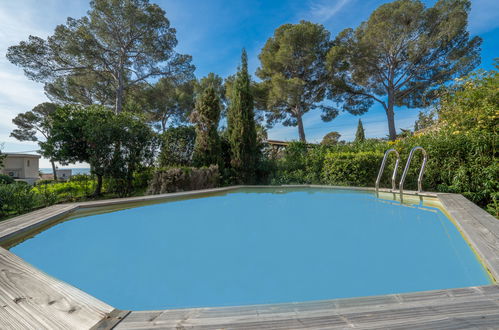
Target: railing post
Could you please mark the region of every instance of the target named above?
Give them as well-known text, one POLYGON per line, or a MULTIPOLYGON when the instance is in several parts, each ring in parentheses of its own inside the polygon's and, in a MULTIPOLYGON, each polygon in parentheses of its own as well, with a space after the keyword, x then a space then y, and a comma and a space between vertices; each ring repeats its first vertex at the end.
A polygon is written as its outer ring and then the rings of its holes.
POLYGON ((398 167, 400 160, 400 156, 397 150, 393 149, 390 149, 385 152, 382 162, 375 185, 375 190, 377 194, 378 191, 380 182, 386 163, 388 157, 391 152, 395 152, 395 153, 397 157, 394 170, 392 176, 392 190, 396 190, 396 176, 398 167))
POLYGON ((424 172, 428 157, 426 151, 422 147, 418 146, 417 146, 413 148, 412 148, 408 157, 405 168, 400 181, 399 186, 401 198, 402 200, 404 182, 408 172, 412 158, 416 150, 421 150, 423 154, 423 161, 418 178, 418 193, 422 193, 422 181, 424 172))

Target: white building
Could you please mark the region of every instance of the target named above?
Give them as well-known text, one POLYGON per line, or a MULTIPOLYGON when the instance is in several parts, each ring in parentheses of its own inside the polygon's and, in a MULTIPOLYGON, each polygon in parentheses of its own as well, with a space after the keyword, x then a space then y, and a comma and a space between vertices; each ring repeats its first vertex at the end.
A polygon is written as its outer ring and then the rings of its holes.
POLYGON ((35 182, 39 179, 39 159, 42 157, 38 155, 26 154, 21 154, 5 153, 6 156, 3 160, 3 167, 0 168, 0 173, 10 176, 16 180, 23 181, 33 184, 35 182))
POLYGON ((72 170, 70 169, 56 169, 56 173, 58 181, 59 180, 63 180, 65 181, 70 179, 72 175, 72 170))

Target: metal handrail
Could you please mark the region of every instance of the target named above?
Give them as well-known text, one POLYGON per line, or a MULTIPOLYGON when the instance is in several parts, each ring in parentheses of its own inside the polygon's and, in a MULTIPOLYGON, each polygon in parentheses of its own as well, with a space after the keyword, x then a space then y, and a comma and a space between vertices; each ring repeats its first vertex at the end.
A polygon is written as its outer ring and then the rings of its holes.
POLYGON ((422 147, 418 146, 417 146, 413 148, 412 148, 408 157, 406 165, 399 184, 400 194, 402 197, 404 183, 411 161, 415 151, 420 150, 422 151, 423 155, 423 161, 418 178, 418 193, 422 193, 422 181, 425 167, 428 159, 426 151, 422 147))
POLYGON ((397 157, 393 174, 392 175, 392 190, 396 190, 396 176, 400 160, 400 156, 397 150, 393 149, 390 149, 385 152, 382 162, 375 185, 375 191, 378 192, 379 186, 381 179, 386 163, 388 157, 391 152, 395 152, 395 153, 397 157))

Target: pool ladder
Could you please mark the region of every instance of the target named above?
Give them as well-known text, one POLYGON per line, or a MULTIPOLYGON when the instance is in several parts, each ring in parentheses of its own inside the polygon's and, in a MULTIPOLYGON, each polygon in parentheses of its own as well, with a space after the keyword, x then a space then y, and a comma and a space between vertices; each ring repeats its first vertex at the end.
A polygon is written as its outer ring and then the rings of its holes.
MULTIPOLYGON (((418 180, 418 189, 417 193, 422 193, 422 181, 424 172, 428 157, 426 151, 421 146, 417 146, 412 148, 406 163, 399 185, 399 190, 401 198, 402 199, 404 183, 414 154, 417 150, 421 150, 423 154, 423 162, 419 173, 418 180)), ((400 162, 400 156, 398 152, 394 149, 390 149, 385 152, 375 185, 375 189, 376 193, 378 193, 380 181, 386 165, 387 159, 390 153, 394 152, 397 157, 394 170, 392 176, 392 187, 391 191, 395 193, 396 187, 396 177, 398 166, 400 162)))

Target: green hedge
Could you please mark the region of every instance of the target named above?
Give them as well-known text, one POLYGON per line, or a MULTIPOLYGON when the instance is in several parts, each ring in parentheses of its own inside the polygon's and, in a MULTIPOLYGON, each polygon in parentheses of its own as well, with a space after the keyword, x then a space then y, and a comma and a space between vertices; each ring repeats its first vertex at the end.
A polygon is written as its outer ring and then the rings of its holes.
MULTIPOLYGON (((328 146, 319 145, 311 146, 296 142, 291 144, 284 153, 283 157, 277 160, 271 183, 276 184, 321 184, 363 186, 374 186, 384 150, 394 148, 400 153, 401 161, 397 178, 398 183, 410 150, 416 146, 422 146, 428 153, 429 159, 423 180, 423 190, 427 191, 460 193, 498 217, 499 165, 497 158, 497 135, 491 132, 478 132, 463 134, 454 134, 446 132, 438 132, 417 136, 413 136, 393 142, 374 140, 369 140, 363 143, 350 143, 342 145, 328 146)), ((417 179, 422 159, 419 151, 414 157, 404 185, 405 189, 417 190, 417 179)), ((391 187, 390 178, 395 163, 392 155, 386 167, 381 183, 381 187, 391 187)))
POLYGON ((383 157, 383 153, 369 151, 367 152, 328 152, 325 156, 322 172, 322 183, 333 185, 366 186, 372 186, 376 179, 378 171, 378 169, 383 157))

